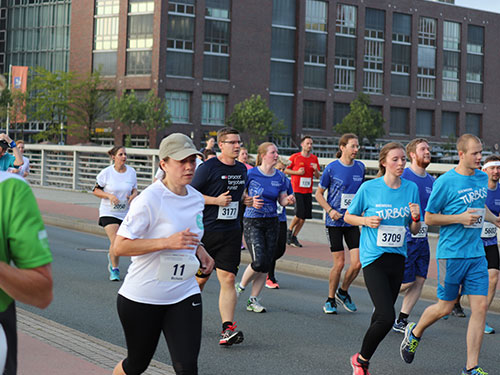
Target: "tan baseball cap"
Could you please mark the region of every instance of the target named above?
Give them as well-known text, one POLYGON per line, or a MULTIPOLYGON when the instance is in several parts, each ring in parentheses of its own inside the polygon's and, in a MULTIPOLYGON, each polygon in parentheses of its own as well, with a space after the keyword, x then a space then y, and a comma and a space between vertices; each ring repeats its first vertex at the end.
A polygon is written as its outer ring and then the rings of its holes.
POLYGON ((178 161, 182 160, 192 155, 198 155, 202 156, 202 153, 198 151, 190 138, 184 134, 180 133, 173 133, 168 136, 161 141, 159 149, 159 158, 162 160, 168 157, 178 161))

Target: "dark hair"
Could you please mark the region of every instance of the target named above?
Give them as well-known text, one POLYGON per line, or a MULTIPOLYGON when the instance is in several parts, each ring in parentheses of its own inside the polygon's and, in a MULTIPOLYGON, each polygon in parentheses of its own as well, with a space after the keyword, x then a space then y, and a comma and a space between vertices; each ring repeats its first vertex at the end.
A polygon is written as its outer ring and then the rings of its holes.
POLYGON ((9 144, 4 140, 0 140, 0 148, 4 149, 5 150, 9 148, 9 144))
POLYGON ((115 156, 116 156, 116 155, 120 149, 125 148, 124 146, 114 146, 114 147, 107 152, 107 153, 110 157, 115 156))
POLYGON ((224 141, 227 135, 232 134, 240 135, 239 131, 233 128, 230 127, 226 127, 221 129, 217 132, 217 143, 224 141))
POLYGON ((346 146, 348 143, 350 139, 358 139, 357 135, 356 135, 353 133, 345 133, 347 134, 343 134, 339 140, 339 150, 336 154, 336 157, 339 158, 342 156, 342 152, 340 148, 342 146, 346 146))
POLYGON ((412 162, 411 153, 416 153, 416 149, 419 144, 421 143, 425 143, 429 144, 428 140, 424 138, 416 138, 407 144, 406 148, 406 152, 408 159, 409 157, 410 162, 412 162))
POLYGON ((311 139, 312 141, 312 136, 308 135, 304 135, 301 139, 300 143, 303 144, 301 143, 307 139, 311 139))
POLYGON ((215 155, 216 157, 217 153, 211 149, 205 149, 203 152, 203 159, 205 160, 211 155, 215 155))
POLYGON ((402 144, 401 144, 397 142, 391 142, 384 145, 379 154, 379 170, 376 177, 380 177, 386 174, 386 168, 381 164, 386 161, 385 160, 387 157, 388 153, 392 150, 396 149, 400 149, 404 151, 405 153, 405 149, 402 144))
POLYGON ((486 158, 484 162, 486 164, 487 162, 494 161, 500 161, 500 156, 492 154, 487 157, 486 158))

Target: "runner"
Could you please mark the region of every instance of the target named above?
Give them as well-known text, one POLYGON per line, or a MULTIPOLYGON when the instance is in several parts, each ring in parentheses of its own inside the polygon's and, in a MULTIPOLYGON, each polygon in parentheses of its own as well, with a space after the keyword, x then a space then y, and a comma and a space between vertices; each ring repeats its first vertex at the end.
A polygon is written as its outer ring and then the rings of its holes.
POLYGON ((123 284, 118 293, 117 307, 127 344, 127 358, 119 362, 114 369, 113 375, 141 374, 146 370, 155 352, 161 332, 165 337, 176 374, 198 374, 197 360, 201 343, 202 305, 200 290, 194 276, 199 269, 210 272, 214 263, 199 241, 203 235, 202 212, 205 204, 202 195, 189 185, 194 175, 197 150, 189 137, 175 132, 162 140, 159 151, 160 165, 165 172, 165 177, 146 188, 132 204, 117 234, 113 249, 118 256, 132 256, 132 261, 123 284))
POLYGON ((23 161, 22 156, 16 144, 9 136, 4 133, 0 133, 0 171, 6 171, 10 168, 18 168, 23 165, 23 161), (10 154, 6 151, 10 148, 12 149, 12 154, 10 154))
MULTIPOLYGON (((279 222, 279 229, 277 246, 275 254, 268 273, 265 286, 270 289, 279 289, 279 285, 276 279, 275 275, 276 261, 281 258, 284 254, 286 250, 286 244, 287 222, 286 210, 278 201, 277 206, 277 211, 279 222)), ((287 188, 287 194, 289 195, 293 194, 293 189, 290 180, 284 175, 285 181, 287 188)), ((280 159, 274 168, 284 174, 284 171, 286 167, 284 163, 280 159)))
POLYGON ((250 169, 254 167, 248 163, 248 161, 249 157, 247 148, 242 146, 240 149, 240 151, 237 160, 244 164, 245 165, 247 169, 250 169))
POLYGON ((339 159, 330 163, 325 169, 316 192, 315 198, 326 212, 325 221, 326 233, 333 259, 333 265, 330 271, 328 297, 323 308, 325 314, 337 314, 337 300, 348 312, 355 312, 357 309, 348 292, 349 287, 359 273, 361 266, 359 259, 359 228, 346 223, 343 219, 345 212, 364 179, 365 173, 365 167, 363 163, 355 160, 359 147, 358 138, 355 134, 349 133, 343 135, 339 140, 339 150, 336 155, 339 159), (346 241, 350 255, 350 264, 345 274, 342 286, 338 288, 341 275, 345 262, 345 255, 343 239, 346 241), (324 198, 324 193, 328 189, 327 199, 324 198))
MULTIPOLYGON (((207 161, 200 165, 196 171, 192 184, 205 198, 204 221, 205 233, 202 240, 208 252, 215 260, 216 273, 220 284, 219 305, 219 310, 222 322, 222 332, 218 344, 227 346, 241 343, 244 337, 242 332, 236 330, 236 325, 234 321, 234 312, 237 298, 234 286, 241 258, 241 243, 242 237, 238 211, 245 187, 247 172, 246 166, 236 160, 240 150, 241 144, 239 132, 231 128, 224 128, 218 131, 217 140, 221 152, 218 156, 207 161)), ((196 278, 202 290, 211 275, 207 274, 196 278)), ((253 200, 249 199, 246 203, 251 204, 253 200)))
POLYGON ((369 375, 368 369, 370 360, 380 343, 391 329, 395 318, 394 304, 397 298, 404 272, 404 265, 406 253, 405 227, 409 225, 412 233, 418 233, 420 226, 420 214, 418 188, 413 182, 401 178, 406 162, 404 147, 398 143, 392 142, 385 145, 379 153, 379 169, 378 178, 365 182, 355 195, 344 216, 344 222, 356 226, 362 226, 360 241, 360 260, 362 265, 365 282, 375 309, 372 315, 370 326, 365 334, 360 352, 355 354, 351 358, 351 365, 353 369, 353 375, 369 375))
POLYGON ((19 175, 24 178, 26 178, 29 174, 29 164, 30 166, 29 160, 25 155, 24 157, 25 146, 25 142, 22 140, 18 140, 15 142, 23 160, 23 165, 18 168, 19 169, 13 168, 9 168, 8 171, 12 173, 15 173, 19 175))
POLYGON ((439 177, 434 184, 427 206, 425 221, 427 225, 441 225, 436 253, 438 268, 438 285, 437 292, 438 302, 426 308, 418 323, 409 323, 406 328, 405 335, 400 348, 401 357, 407 364, 412 362, 421 337, 425 330, 440 318, 450 313, 453 307, 461 284, 463 294, 468 295, 471 307, 471 313, 467 335, 467 354, 466 367, 462 370, 462 375, 477 374, 488 374, 478 366, 478 362, 485 324, 485 319, 487 308, 488 280, 487 262, 485 256, 484 247, 480 237, 482 222, 486 220, 500 225, 500 219, 493 215, 485 205, 488 185, 488 176, 479 170, 482 154, 482 145, 480 139, 470 134, 464 134, 457 141, 459 160, 458 166, 439 177))
POLYGON ((115 146, 107 152, 114 164, 104 169, 97 175, 96 184, 93 190, 94 195, 101 198, 99 210, 99 220, 98 224, 103 227, 110 241, 110 245, 108 255, 108 262, 109 280, 114 281, 120 281, 119 262, 119 257, 113 254, 111 250, 119 227, 128 212, 129 206, 132 201, 138 194, 136 172, 134 168, 126 165, 127 155, 124 146, 115 146))
POLYGON ((253 262, 247 266, 240 283, 235 284, 238 297, 245 289, 252 282, 251 295, 247 302, 247 310, 258 313, 266 312, 265 308, 260 303, 258 297, 266 281, 266 276, 273 261, 276 250, 279 232, 279 223, 277 211, 277 200, 283 206, 295 203, 293 194, 288 195, 285 175, 274 168, 279 159, 277 146, 270 142, 264 142, 258 147, 256 166, 249 171, 246 186, 248 195, 253 197, 253 206, 246 208, 244 216, 244 235, 253 262))
POLYGON ((295 215, 291 222, 287 235, 287 244, 296 247, 302 247, 297 237, 306 220, 312 218, 312 203, 313 177, 318 178, 320 175, 318 158, 311 153, 313 145, 313 141, 311 137, 307 135, 301 139, 301 151, 290 156, 289 160, 291 163, 285 170, 286 174, 291 175, 291 180, 296 200, 295 215))
MULTIPOLYGON (((490 306, 494 298, 499 275, 499 253, 497 237, 497 231, 496 227, 490 223, 485 221, 482 229, 481 236, 485 250, 488 267, 489 280, 488 299, 488 307, 490 306)), ((488 189, 486 201, 486 205, 494 215, 499 216, 500 212, 500 190, 498 187, 498 182, 500 178, 500 157, 496 155, 490 155, 485 159, 485 163, 482 170, 488 174, 488 189)), ((495 329, 486 322, 484 333, 491 334, 495 333, 495 329)))
POLYGON ((424 283, 426 279, 428 271, 430 256, 430 251, 427 233, 428 228, 424 221, 425 211, 430 194, 431 194, 434 178, 425 171, 431 160, 431 155, 429 145, 427 140, 422 138, 417 138, 409 143, 406 148, 406 152, 410 160, 411 165, 404 170, 402 177, 417 184, 419 190, 419 194, 422 211, 421 226, 420 232, 413 236, 408 230, 406 235, 407 247, 407 256, 405 264, 405 272, 400 292, 406 291, 399 316, 393 326, 393 331, 404 333, 411 312, 421 295, 424 283))

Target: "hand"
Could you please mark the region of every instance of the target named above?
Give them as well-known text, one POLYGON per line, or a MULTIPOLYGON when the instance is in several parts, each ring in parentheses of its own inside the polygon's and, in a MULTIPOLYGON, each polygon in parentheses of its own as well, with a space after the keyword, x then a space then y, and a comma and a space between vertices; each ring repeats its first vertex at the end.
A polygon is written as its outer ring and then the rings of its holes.
POLYGON ((120 203, 119 199, 115 196, 115 195, 111 194, 109 195, 109 199, 112 205, 116 205, 120 203))
POLYGON ((336 221, 342 218, 343 216, 342 214, 337 211, 333 209, 328 214, 332 220, 336 221))
POLYGON ((310 164, 314 171, 318 170, 318 165, 316 163, 312 163, 310 164))
POLYGON ((189 227, 183 231, 178 232, 166 238, 166 248, 174 250, 183 249, 192 249, 196 248, 199 244, 199 240, 197 235, 189 230, 189 227))
POLYGON ((459 215, 459 222, 465 226, 469 226, 475 224, 482 217, 479 215, 472 214, 478 211, 475 209, 468 209, 468 210, 459 215))
POLYGON ((244 195, 243 202, 245 206, 251 207, 253 204, 253 197, 249 196, 245 193, 244 195))
POLYGON ((305 173, 305 169, 306 168, 302 167, 300 168, 296 171, 297 173, 297 175, 304 175, 305 173))
POLYGON ((223 193, 216 198, 218 207, 219 206, 225 207, 227 206, 231 203, 232 199, 232 197, 229 193, 229 191, 225 191, 227 192, 223 193))
POLYGON ((295 197, 294 194, 289 194, 291 195, 287 196, 287 201, 288 201, 287 205, 294 205, 296 200, 295 201, 295 197))
POLYGON ((382 219, 381 217, 377 216, 371 216, 369 217, 365 217, 364 220, 364 225, 371 228, 378 228, 382 219))
POLYGON ((419 221, 420 219, 420 208, 418 204, 409 202, 409 204, 411 215, 411 217, 415 220, 419 221))
POLYGON ((500 216, 498 216, 493 224, 497 227, 500 228, 500 216))
POLYGON ((263 207, 264 203, 264 202, 263 198, 260 198, 260 196, 254 196, 253 199, 253 203, 252 207, 256 209, 261 209, 263 207))
POLYGON ((200 266, 200 270, 201 268, 203 274, 208 275, 212 272, 215 265, 215 260, 211 257, 203 246, 199 245, 196 251, 196 255, 200 261, 201 265, 200 266))

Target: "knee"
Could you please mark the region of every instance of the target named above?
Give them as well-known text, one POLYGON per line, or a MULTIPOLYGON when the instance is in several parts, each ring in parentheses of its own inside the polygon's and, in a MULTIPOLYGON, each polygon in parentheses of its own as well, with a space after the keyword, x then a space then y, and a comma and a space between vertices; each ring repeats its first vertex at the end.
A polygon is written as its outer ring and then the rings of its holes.
POLYGON ((235 274, 230 272, 218 272, 222 275, 219 275, 219 278, 221 285, 227 286, 231 288, 234 288, 235 278, 235 274))
POLYGON ((126 358, 122 363, 122 367, 125 374, 130 375, 136 375, 143 374, 147 369, 149 365, 149 361, 145 362, 145 361, 138 363, 134 363, 132 366, 126 358))
POLYGON ((346 262, 342 259, 338 259, 340 260, 334 261, 332 269, 335 273, 339 273, 340 274, 344 267, 345 263, 346 262))
POLYGON ((356 261, 351 261, 351 265, 350 266, 353 270, 358 271, 361 269, 361 262, 358 260, 354 260, 356 261))
POLYGON ((270 266, 270 262, 269 262, 265 259, 257 259, 251 263, 251 268, 256 272, 267 273, 269 270, 270 266))
POLYGON ((489 279, 490 287, 492 284, 495 288, 497 284, 499 279, 499 276, 498 272, 494 272, 496 273, 492 273, 489 275, 489 279))

